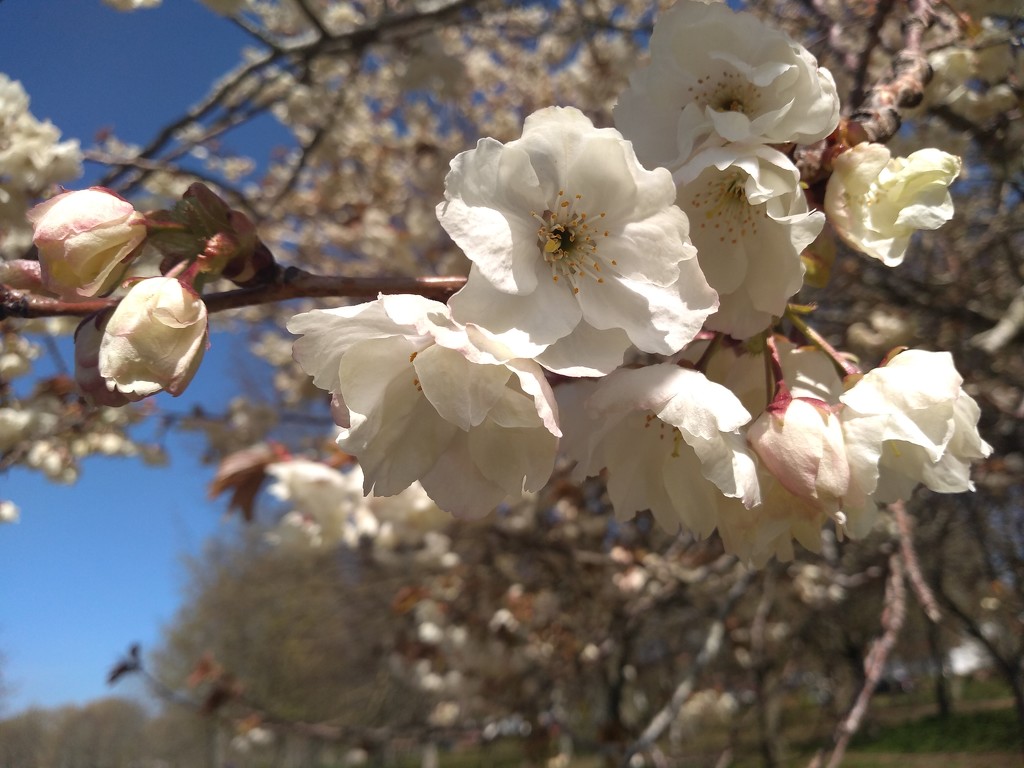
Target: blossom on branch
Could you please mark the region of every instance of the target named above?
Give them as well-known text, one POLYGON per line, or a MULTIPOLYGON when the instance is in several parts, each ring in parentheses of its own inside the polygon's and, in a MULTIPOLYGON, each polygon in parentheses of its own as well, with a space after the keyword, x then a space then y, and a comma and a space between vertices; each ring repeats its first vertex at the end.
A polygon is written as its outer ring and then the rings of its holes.
POLYGON ((659 16, 650 41, 651 63, 631 75, 629 88, 621 95, 614 112, 616 125, 634 144, 638 157, 647 167, 662 166, 675 170, 701 148, 729 143, 811 143, 829 135, 838 125, 839 101, 833 78, 805 48, 749 13, 734 13, 723 3, 707 3, 696 0, 682 0, 659 16))
POLYGON ((849 485, 850 471, 840 423, 831 406, 819 399, 789 397, 785 401, 774 403, 750 425, 747 437, 749 443, 766 469, 773 475, 785 489, 798 498, 817 501, 823 512, 832 515, 838 512, 849 485))
POLYGON ((176 278, 154 277, 137 281, 114 310, 104 328, 98 351, 98 372, 110 393, 122 393, 130 399, 138 399, 165 390, 176 396, 184 391, 197 371, 208 343, 208 322, 206 306, 197 293, 176 278))
POLYGON ((907 349, 890 359, 886 364, 867 373, 840 397, 844 407, 840 415, 854 480, 861 491, 884 503, 907 499, 920 482, 940 493, 955 493, 975 489, 970 477, 970 462, 989 456, 991 448, 978 434, 980 410, 976 402, 962 388, 963 379, 956 370, 950 353, 907 349))
POLYGON ((338 446, 359 459, 365 477, 364 492, 392 496, 419 480, 429 496, 443 509, 461 516, 486 514, 508 496, 541 489, 550 476, 560 433, 553 394, 539 366, 529 360, 501 360, 467 336, 466 330, 452 321, 447 306, 414 295, 395 295, 351 307, 313 311, 294 316, 287 329, 302 336, 294 345, 294 358, 320 388, 333 392, 341 429, 338 446))
POLYGON ((106 188, 94 187, 89 189, 60 194, 34 207, 27 215, 34 228, 33 240, 38 248, 42 283, 47 290, 69 300, 78 300, 107 293, 116 286, 147 235, 145 217, 128 202, 106 188))
POLYGON ((788 299, 801 288, 805 268, 800 254, 817 236, 824 225, 824 214, 809 209, 799 182, 799 171, 783 153, 762 145, 734 145, 702 151, 674 174, 679 185, 678 204, 688 215, 701 269, 721 301, 717 312, 707 321, 708 328, 725 332, 737 339, 747 338, 767 328, 785 309, 788 299))
POLYGON ((761 501, 754 460, 739 429, 750 421, 750 415, 730 390, 707 379, 702 373, 666 363, 638 369, 620 369, 597 383, 586 382, 559 388, 558 395, 566 431, 564 446, 567 453, 578 461, 577 473, 581 479, 607 468, 608 491, 617 515, 624 520, 640 510, 649 509, 668 532, 684 526, 700 536, 708 536, 717 526, 715 510, 721 497, 737 498, 747 508, 761 501))
POLYGON ((835 159, 833 173, 829 180, 825 198, 825 208, 830 222, 843 240, 853 248, 890 266, 902 264, 911 236, 918 230, 935 230, 952 218, 954 211, 948 188, 960 173, 961 159, 934 148, 922 149, 906 157, 893 158, 889 149, 879 144, 865 143, 855 146, 835 159))
POLYGON ((670 174, 662 168, 651 172, 640 166, 631 147, 615 129, 598 129, 577 109, 551 107, 527 116, 522 137, 504 145, 492 139, 481 139, 476 148, 455 156, 446 180, 446 201, 436 208, 440 223, 473 263, 466 286, 449 301, 454 318, 461 323, 479 326, 508 348, 507 357, 532 358, 550 370, 573 376, 606 374, 619 365, 630 344, 650 353, 672 354, 693 340, 718 300, 702 274, 689 239, 687 218, 674 204, 675 190, 670 174))

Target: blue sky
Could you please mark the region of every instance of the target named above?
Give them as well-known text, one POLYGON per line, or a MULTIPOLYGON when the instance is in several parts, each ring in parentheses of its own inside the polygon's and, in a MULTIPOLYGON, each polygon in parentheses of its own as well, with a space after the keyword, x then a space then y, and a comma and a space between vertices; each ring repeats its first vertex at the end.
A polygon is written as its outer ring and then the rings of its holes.
MULTIPOLYGON (((181 555, 199 552, 208 536, 231 531, 237 523, 223 521, 224 504, 206 500, 206 487, 214 468, 200 465, 201 438, 189 435, 170 438, 171 467, 154 470, 133 459, 87 459, 77 485, 49 485, 36 473, 19 470, 0 476, 0 498, 12 498, 22 509, 21 523, 0 527, 0 654, 6 657, 5 672, 14 689, 1 715, 33 705, 52 706, 111 694, 104 681, 107 671, 133 641, 151 649, 158 640, 161 626, 173 618, 185 579, 181 555)), ((143 144, 163 125, 205 94, 211 81, 234 65, 249 38, 228 21, 211 13, 195 0, 166 0, 158 9, 119 14, 96 0, 1 0, 0 5, 0 71, 24 83, 35 117, 53 121, 67 138, 78 138, 88 147, 99 129, 112 127, 121 139, 143 144)), ((160 406, 184 413, 194 402, 214 411, 229 399, 239 352, 228 335, 216 335, 190 390, 176 400, 160 394, 160 406)), ((250 131, 241 150, 264 146, 257 159, 285 135, 265 123, 262 131, 250 131)), ((87 165, 84 185, 99 172, 87 165)), ((65 360, 71 360, 70 345, 63 345, 65 360)))

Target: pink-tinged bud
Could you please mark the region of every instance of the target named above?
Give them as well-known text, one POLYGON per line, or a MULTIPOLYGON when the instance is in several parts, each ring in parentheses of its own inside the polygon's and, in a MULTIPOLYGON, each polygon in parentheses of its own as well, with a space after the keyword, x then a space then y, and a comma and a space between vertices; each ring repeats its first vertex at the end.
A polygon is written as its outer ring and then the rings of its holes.
POLYGON ((131 402, 141 400, 143 396, 130 395, 108 389, 106 381, 100 374, 99 367, 100 347, 106 325, 112 313, 108 310, 91 315, 84 320, 75 331, 75 379, 83 395, 96 405, 119 407, 131 402))
POLYGON ((826 403, 804 398, 794 398, 779 407, 770 407, 749 428, 747 440, 764 465, 789 492, 800 498, 817 500, 831 512, 837 510, 839 501, 846 493, 849 487, 850 471, 840 422, 826 403))
POLYGON ((109 390, 143 398, 164 389, 176 396, 182 393, 197 371, 208 342, 208 322, 206 306, 196 292, 175 278, 156 277, 138 281, 114 310, 106 326, 99 349, 99 372, 109 390))
POLYGON ((33 208, 27 215, 34 228, 33 238, 39 252, 42 282, 45 289, 67 300, 81 299, 107 293, 116 286, 147 235, 146 219, 131 204, 107 189, 94 187, 86 190, 63 193, 33 208))

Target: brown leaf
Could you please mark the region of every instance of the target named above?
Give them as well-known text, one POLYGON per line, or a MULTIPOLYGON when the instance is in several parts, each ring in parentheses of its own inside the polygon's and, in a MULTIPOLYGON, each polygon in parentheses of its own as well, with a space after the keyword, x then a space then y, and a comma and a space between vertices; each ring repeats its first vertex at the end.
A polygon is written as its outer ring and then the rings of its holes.
POLYGON ((266 466, 282 459, 282 450, 277 446, 264 443, 228 455, 221 462, 213 480, 210 485, 208 494, 211 499, 230 490, 229 511, 237 510, 246 522, 253 521, 255 501, 266 475, 266 466))

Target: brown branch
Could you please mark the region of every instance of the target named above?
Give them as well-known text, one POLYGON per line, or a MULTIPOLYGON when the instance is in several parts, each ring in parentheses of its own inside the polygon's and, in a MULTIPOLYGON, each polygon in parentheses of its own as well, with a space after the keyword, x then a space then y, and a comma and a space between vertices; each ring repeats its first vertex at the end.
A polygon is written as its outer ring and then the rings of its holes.
MULTIPOLYGON (((850 103, 860 104, 864 98, 869 66, 873 52, 880 42, 881 29, 893 8, 895 0, 883 0, 876 7, 875 13, 867 30, 867 41, 857 57, 857 65, 855 69, 854 80, 849 99, 850 103)), ((842 34, 841 25, 837 24, 835 26, 840 28, 840 37, 842 34)))
MULTIPOLYGON (((269 284, 208 294, 203 299, 210 313, 301 298, 320 298, 327 297, 373 299, 380 293, 391 294, 411 293, 444 301, 465 284, 465 277, 377 277, 365 278, 316 275, 291 266, 281 272, 278 280, 269 284)), ((39 296, 0 285, 0 320, 10 317, 29 318, 64 316, 86 316, 116 306, 121 298, 98 299, 81 302, 73 302, 39 296)))
POLYGON ((932 77, 932 71, 922 44, 923 35, 931 23, 934 13, 931 0, 909 0, 909 16, 904 20, 904 48, 894 56, 891 76, 872 87, 851 118, 851 122, 847 129, 850 143, 857 143, 865 141, 885 142, 897 133, 901 124, 900 109, 917 106, 923 99, 925 87, 932 77))
POLYGON ((897 524, 901 551, 911 585, 921 605, 930 621, 937 624, 941 620, 942 615, 935 596, 923 576, 914 546, 911 517, 907 512, 905 504, 902 500, 889 504, 889 509, 893 514, 897 524))

